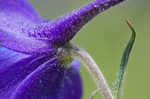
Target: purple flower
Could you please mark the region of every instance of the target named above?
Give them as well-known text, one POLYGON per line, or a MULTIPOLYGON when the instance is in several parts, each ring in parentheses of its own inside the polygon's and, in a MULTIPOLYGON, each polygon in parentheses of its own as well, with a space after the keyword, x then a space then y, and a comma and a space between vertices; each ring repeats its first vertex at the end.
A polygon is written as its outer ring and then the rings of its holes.
POLYGON ((73 12, 61 17, 51 21, 43 21, 38 14, 28 2, 28 0, 0 0, 0 41, 1 45, 0 52, 0 99, 82 99, 82 81, 79 72, 79 61, 76 59, 74 60, 69 53, 65 48, 65 46, 84 25, 101 12, 119 3, 124 0, 98 0, 94 1, 83 7, 73 12))

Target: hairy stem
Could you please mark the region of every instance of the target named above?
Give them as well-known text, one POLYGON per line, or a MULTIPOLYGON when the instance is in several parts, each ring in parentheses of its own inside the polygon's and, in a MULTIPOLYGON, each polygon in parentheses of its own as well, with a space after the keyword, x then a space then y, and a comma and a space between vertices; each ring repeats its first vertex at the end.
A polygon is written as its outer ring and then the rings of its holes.
POLYGON ((69 48, 71 53, 72 53, 72 55, 78 56, 85 65, 88 70, 92 76, 95 81, 96 84, 100 92, 104 97, 106 99, 114 99, 114 97, 104 77, 103 73, 102 73, 100 68, 99 67, 93 59, 89 54, 89 53, 84 50, 84 49, 77 47, 79 46, 71 45, 71 48, 69 48))

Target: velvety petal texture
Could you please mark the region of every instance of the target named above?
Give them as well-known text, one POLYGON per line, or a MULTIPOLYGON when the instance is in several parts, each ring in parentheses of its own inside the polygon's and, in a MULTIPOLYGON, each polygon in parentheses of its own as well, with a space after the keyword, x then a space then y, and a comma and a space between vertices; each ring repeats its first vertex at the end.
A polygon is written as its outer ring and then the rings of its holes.
POLYGON ((1 44, 0 51, 0 99, 82 99, 82 82, 79 71, 79 67, 80 65, 78 60, 76 59, 71 63, 72 57, 70 54, 64 54, 69 50, 65 46, 83 26, 87 23, 97 15, 107 9, 125 0, 96 0, 81 8, 63 16, 51 21, 47 20, 42 20, 41 18, 35 10, 30 4, 27 0, 0 0, 0 46, 1 44))
POLYGON ((29 38, 28 35, 27 29, 34 26, 34 25, 39 23, 42 22, 40 17, 28 2, 28 0, 0 0, 0 41, 1 45, 2 45, 10 49, 12 49, 16 51, 32 54, 30 53, 38 53, 51 52, 50 46, 51 45, 44 42, 36 40, 33 38, 29 38))
POLYGON ((125 0, 96 0, 81 8, 68 14, 51 21, 47 22, 42 22, 39 16, 30 5, 27 1, 29 0, 0 0, 0 5, 1 3, 0 10, 0 18, 1 16, 0 23, 0 41, 2 45, 13 50, 29 54, 36 54, 47 53, 51 52, 56 48, 60 47, 64 45, 71 40, 78 31, 87 23, 97 15, 102 12, 111 7, 118 4, 125 0))
MULTIPOLYGON (((31 29, 39 24, 50 22, 47 20, 42 21, 40 17, 28 2, 28 0, 0 0, 0 42, 2 46, 0 49, 0 99, 82 99, 82 83, 81 78, 79 72, 79 62, 75 60, 71 66, 64 66, 62 62, 56 57, 57 47, 51 43, 43 40, 39 40, 36 38, 30 36, 31 29), (77 80, 75 84, 74 80, 77 80)), ((36 31, 36 29, 33 30, 36 31)))
POLYGON ((0 98, 4 99, 6 99, 4 98, 9 99, 9 97, 18 85, 20 81, 21 82, 24 78, 25 80, 25 77, 35 70, 37 67, 43 63, 48 60, 48 58, 43 56, 32 56, 21 54, 22 53, 13 52, 5 48, 2 48, 0 51, 0 98))
POLYGON ((6 60, 4 61, 0 61, 0 64, 4 64, 4 65, 0 65, 0 99, 81 99, 82 95, 82 83, 80 75, 78 71, 79 69, 79 61, 75 60, 70 67, 63 66, 59 61, 57 58, 48 56, 32 56, 21 54, 14 52, 11 51, 3 47, 0 51, 0 56, 3 53, 6 53, 1 56, 0 57, 0 60, 6 60), (5 65, 7 63, 13 63, 11 64, 5 65))
POLYGON ((80 63, 78 59, 74 60, 70 68, 69 67, 65 73, 64 82, 64 99, 81 99, 83 94, 82 85, 82 80, 80 76, 79 69, 80 69, 79 66, 80 68, 80 63))

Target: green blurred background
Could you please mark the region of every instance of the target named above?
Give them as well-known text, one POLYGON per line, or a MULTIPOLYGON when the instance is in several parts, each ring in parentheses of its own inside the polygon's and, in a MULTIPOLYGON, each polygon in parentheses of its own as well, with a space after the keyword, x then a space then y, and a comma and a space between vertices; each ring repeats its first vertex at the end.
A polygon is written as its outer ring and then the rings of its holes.
MULTIPOLYGON (((149 79, 150 73, 150 46, 148 45, 150 41, 150 0, 127 0, 126 2, 119 5, 108 10, 108 11, 104 12, 98 16, 83 28, 73 40, 77 44, 84 48, 90 53, 102 70, 111 88, 113 88, 114 82, 116 78, 117 72, 118 71, 122 53, 128 40, 130 36, 130 31, 128 27, 125 23, 125 20, 128 19, 136 30, 137 36, 135 44, 129 61, 128 70, 124 86, 124 90, 123 99, 150 99, 150 77, 149 79)), ((93 0, 30 0, 42 17, 48 19, 53 19, 82 6, 93 0)), ((97 89, 91 77, 86 69, 81 65, 81 73, 83 78, 84 88, 84 92, 83 99, 88 99, 88 98, 93 90, 97 89)), ((94 99, 102 99, 101 95, 98 93, 94 99)))

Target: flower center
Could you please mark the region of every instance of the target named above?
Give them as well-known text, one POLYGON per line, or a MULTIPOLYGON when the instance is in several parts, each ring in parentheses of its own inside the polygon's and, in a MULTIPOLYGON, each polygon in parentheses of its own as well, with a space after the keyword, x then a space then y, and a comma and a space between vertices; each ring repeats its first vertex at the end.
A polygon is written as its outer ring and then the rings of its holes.
POLYGON ((72 58, 70 51, 69 53, 69 49, 64 47, 59 47, 61 48, 58 48, 56 56, 64 66, 69 66, 72 62, 73 60, 73 56, 72 58))

